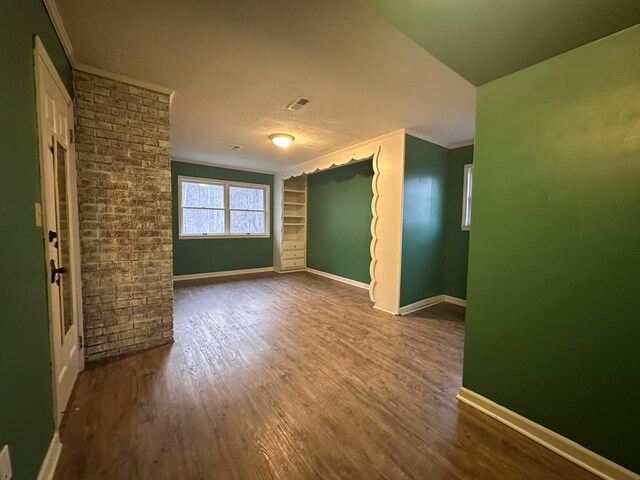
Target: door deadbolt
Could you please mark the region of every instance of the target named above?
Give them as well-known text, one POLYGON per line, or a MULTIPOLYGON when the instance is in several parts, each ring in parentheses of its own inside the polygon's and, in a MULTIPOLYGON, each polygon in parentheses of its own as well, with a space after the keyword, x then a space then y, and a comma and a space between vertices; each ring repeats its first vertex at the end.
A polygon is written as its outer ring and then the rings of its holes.
POLYGON ((49 244, 50 243, 55 242, 54 245, 55 248, 58 248, 58 243, 57 239, 58 235, 57 232, 50 230, 48 233, 49 244))

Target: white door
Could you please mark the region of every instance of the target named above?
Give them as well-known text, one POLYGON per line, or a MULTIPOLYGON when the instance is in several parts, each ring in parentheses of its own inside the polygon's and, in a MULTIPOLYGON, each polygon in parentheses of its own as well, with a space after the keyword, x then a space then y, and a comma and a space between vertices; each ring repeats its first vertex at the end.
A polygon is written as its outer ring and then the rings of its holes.
POLYGON ((48 274, 50 330, 55 397, 56 421, 59 425, 65 410, 80 368, 81 357, 79 343, 78 313, 81 309, 78 304, 79 264, 74 253, 77 248, 77 213, 74 154, 70 140, 73 108, 71 100, 41 44, 37 41, 36 60, 41 167, 43 198, 43 226, 45 234, 45 256, 48 274))

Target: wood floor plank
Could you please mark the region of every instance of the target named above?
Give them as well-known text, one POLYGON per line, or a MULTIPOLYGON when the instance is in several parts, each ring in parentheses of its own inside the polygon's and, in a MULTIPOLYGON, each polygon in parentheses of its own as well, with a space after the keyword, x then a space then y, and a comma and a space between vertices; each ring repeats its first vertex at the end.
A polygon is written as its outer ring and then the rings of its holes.
POLYGON ((455 400, 461 382, 464 328, 464 308, 443 303, 402 318, 374 310, 365 291, 305 273, 284 275, 266 274, 183 283, 175 288, 174 312, 175 344, 90 368, 81 374, 61 431, 64 447, 55 477, 59 480, 98 479, 251 479, 270 480, 307 479, 552 480, 557 479, 592 480, 596 477, 498 422, 455 400))

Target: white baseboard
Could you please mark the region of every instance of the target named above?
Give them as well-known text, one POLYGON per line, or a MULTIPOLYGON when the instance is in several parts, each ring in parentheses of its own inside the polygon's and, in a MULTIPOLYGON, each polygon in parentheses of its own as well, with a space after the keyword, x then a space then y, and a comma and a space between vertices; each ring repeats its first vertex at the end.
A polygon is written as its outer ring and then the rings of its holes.
POLYGON ((385 313, 397 316, 400 315, 398 312, 395 312, 384 309, 375 305, 374 304, 373 308, 380 311, 385 312, 385 313))
POLYGON ((259 268, 236 270, 225 271, 215 272, 210 272, 194 274, 176 275, 173 276, 173 281, 181 281, 203 279, 220 277, 229 276, 249 274, 257 273, 270 272, 274 270, 273 267, 265 267, 263 268, 259 268))
POLYGON ((461 306, 466 307, 466 300, 464 299, 459 298, 447 295, 444 295, 444 300, 445 302, 461 306))
POLYGON ((405 315, 416 311, 426 307, 432 305, 445 301, 445 295, 437 295, 437 296, 426 298, 408 305, 400 307, 399 312, 400 315, 405 315))
POLYGON ((58 432, 55 432, 50 443, 49 447, 40 469, 37 480, 52 480, 54 476, 56 468, 62 449, 62 444, 59 438, 58 432))
POLYGON ((328 278, 347 284, 358 287, 364 289, 369 290, 370 285, 369 284, 350 279, 332 274, 314 269, 310 268, 306 268, 306 271, 310 273, 328 278))
POLYGON ((277 273, 282 274, 297 273, 306 271, 306 268, 302 267, 304 268, 286 269, 279 269, 281 270, 274 269, 277 273))
POLYGON ((571 440, 504 407, 468 389, 461 387, 457 396, 459 400, 477 409, 578 465, 606 480, 640 480, 640 475, 633 472, 593 452, 571 440))
POLYGON ((405 315, 411 313, 429 306, 444 302, 466 307, 466 300, 446 295, 437 295, 437 296, 426 298, 417 302, 401 307, 400 306, 399 313, 401 315, 405 315))

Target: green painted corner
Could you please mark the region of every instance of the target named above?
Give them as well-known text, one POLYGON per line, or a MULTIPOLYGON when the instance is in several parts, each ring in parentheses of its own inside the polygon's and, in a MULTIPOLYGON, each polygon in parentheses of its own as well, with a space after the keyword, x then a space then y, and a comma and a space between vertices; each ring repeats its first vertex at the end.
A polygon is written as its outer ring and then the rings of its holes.
POLYGON ((373 196, 372 183, 373 171, 371 159, 309 175, 307 179, 308 197, 307 212, 307 267, 365 283, 370 283, 370 275, 369 271, 371 259, 370 253, 372 212, 371 207, 373 196))
POLYGON ((444 277, 445 255, 444 232, 445 196, 448 152, 445 148, 406 134, 405 145, 402 239, 401 280, 400 307, 431 297, 444 294, 444 277))
POLYGON ((638 448, 640 381, 640 317, 637 310, 640 293, 640 224, 637 220, 640 209, 640 123, 640 25, 482 86, 478 92, 477 127, 474 169, 474 198, 470 253, 463 385, 635 472, 640 473, 638 448))
MULTIPOLYGON (((268 185, 270 186, 270 212, 273 212, 273 175, 176 161, 172 161, 171 169, 172 173, 173 247, 173 275, 193 274, 269 267, 273 267, 273 236, 266 238, 231 238, 179 239, 178 220, 178 207, 177 188, 178 176, 187 176, 268 185)), ((270 226, 270 231, 273 232, 273 218, 271 215, 270 226)))
POLYGON ((444 223, 445 241, 444 294, 461 299, 466 299, 468 262, 469 242, 470 232, 461 229, 462 216, 464 181, 464 166, 473 163, 474 146, 472 145, 448 150, 445 203, 446 209, 444 223))
POLYGON ((0 78, 0 88, 7 94, 0 118, 0 154, 3 170, 0 182, 0 216, 4 225, 10 225, 11 235, 0 235, 0 248, 6 253, 0 266, 2 278, 7 279, 0 290, 1 317, 0 322, 0 445, 9 444, 15 480, 28 480, 36 478, 52 437, 54 428, 45 262, 42 229, 35 226, 34 203, 40 201, 40 187, 34 65, 34 38, 37 34, 41 39, 68 90, 72 92, 71 66, 57 37, 41 0, 26 0, 18 2, 3 2, 0 8, 0 62, 3 72, 0 78))

